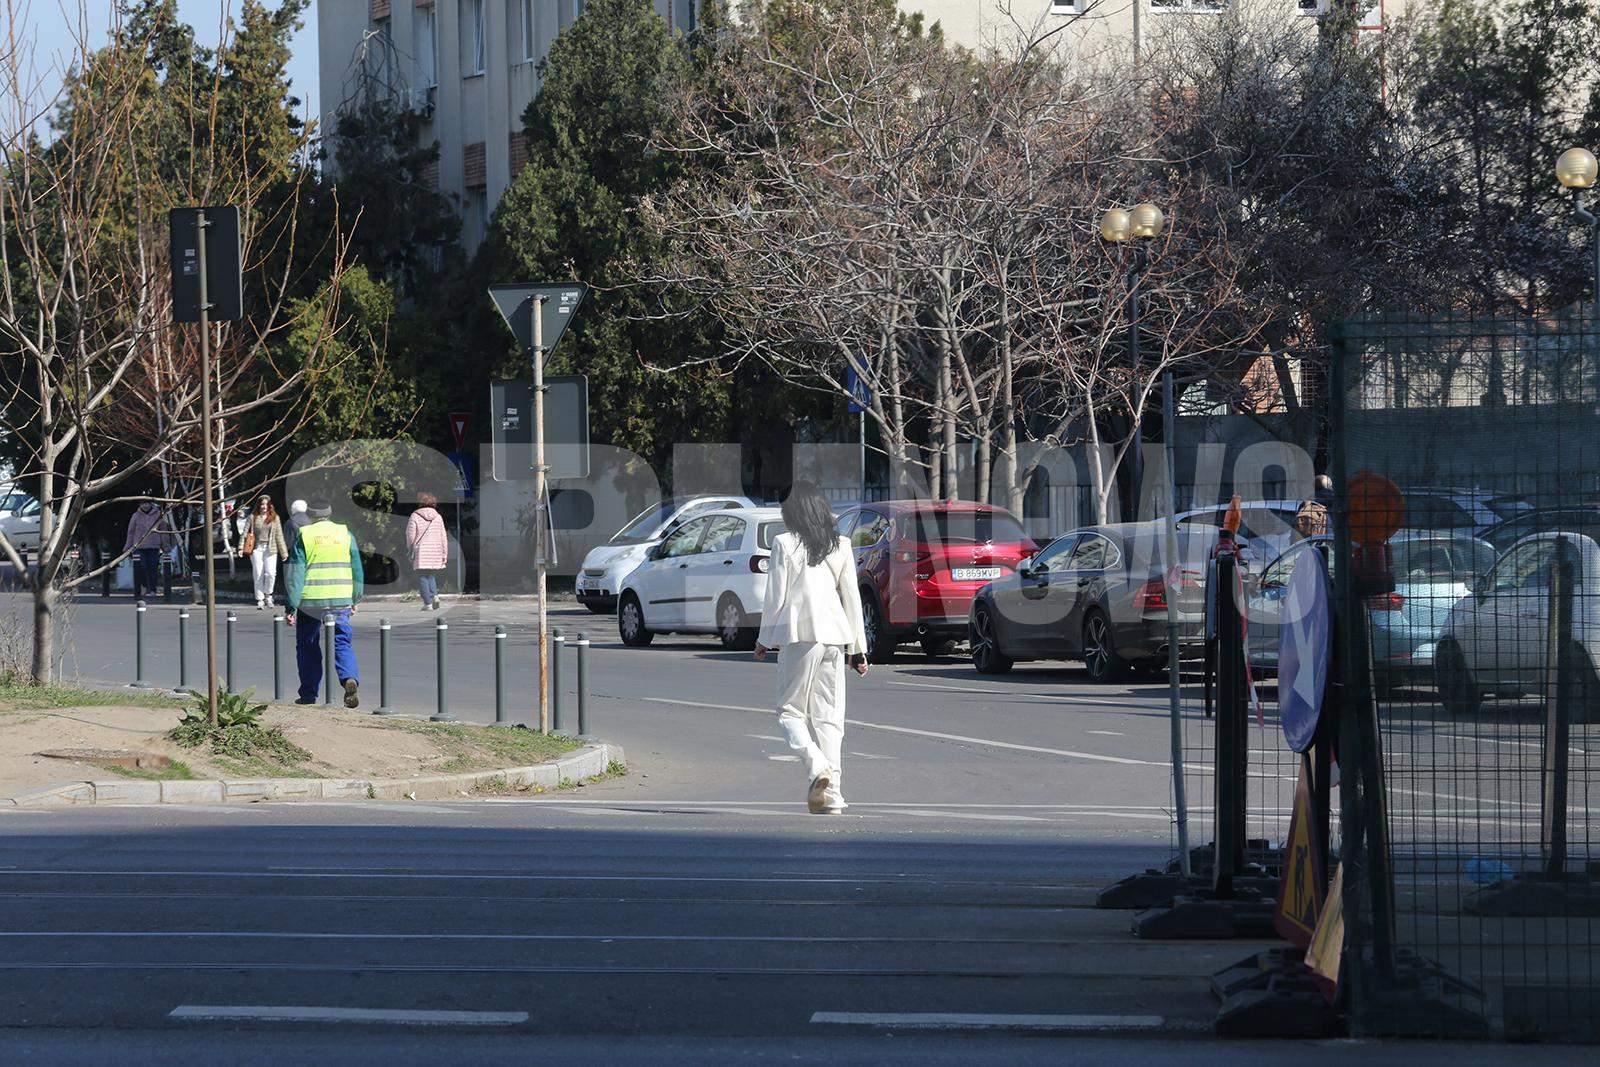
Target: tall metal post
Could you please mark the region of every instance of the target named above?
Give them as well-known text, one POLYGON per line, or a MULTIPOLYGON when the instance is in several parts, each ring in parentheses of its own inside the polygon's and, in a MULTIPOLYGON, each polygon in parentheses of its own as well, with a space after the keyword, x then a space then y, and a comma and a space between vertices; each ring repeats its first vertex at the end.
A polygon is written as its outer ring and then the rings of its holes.
POLYGON ((1175 460, 1175 405, 1173 377, 1170 371, 1163 375, 1163 415, 1165 463, 1168 481, 1167 520, 1163 525, 1165 544, 1167 597, 1170 742, 1176 831, 1181 874, 1187 879, 1192 874, 1187 818, 1186 788, 1182 741, 1182 711, 1180 673, 1180 627, 1178 599, 1181 592, 1183 571, 1178 546, 1176 516, 1178 509, 1175 460))
POLYGON ((548 620, 547 605, 546 521, 547 517, 547 472, 544 436, 544 355, 542 320, 542 310, 547 298, 541 295, 533 298, 532 318, 533 342, 534 471, 535 511, 536 593, 537 597, 538 697, 537 719, 541 733, 550 733, 548 620))
POLYGON ((134 687, 143 688, 148 687, 144 677, 144 625, 147 608, 144 600, 136 602, 135 635, 135 679, 132 683, 134 687))
POLYGON ((578 734, 581 739, 588 736, 586 719, 588 688, 587 674, 588 670, 587 663, 590 645, 589 639, 585 633, 580 632, 576 641, 577 653, 577 718, 578 734))
POLYGON ((1557 553, 1549 566, 1549 584, 1546 669, 1547 717, 1543 747, 1542 818, 1541 848, 1545 873, 1561 876, 1567 865, 1570 763, 1571 750, 1570 725, 1576 715, 1582 714, 1582 678, 1588 668, 1579 660, 1584 654, 1574 637, 1574 587, 1577 571, 1571 544, 1565 537, 1556 542, 1557 553))
POLYGON ((447 640, 448 624, 442 619, 437 619, 436 624, 436 713, 430 717, 430 721, 439 722, 453 722, 457 721, 449 710, 447 656, 447 640))
POLYGON ((391 621, 385 617, 380 619, 379 632, 379 707, 374 711, 374 715, 391 715, 395 713, 389 702, 390 690, 390 647, 391 621))
POLYGON ((495 725, 507 725, 504 681, 505 649, 507 634, 504 625, 497 625, 494 632, 495 721, 495 725))
POLYGON ((178 614, 178 653, 179 675, 178 689, 182 690, 188 688, 187 626, 189 615, 187 607, 180 607, 178 614))
POLYGON ((1229 554, 1216 559, 1214 592, 1217 641, 1217 688, 1215 781, 1216 785, 1213 892, 1220 900, 1233 896, 1233 877, 1242 871, 1246 847, 1245 832, 1247 716, 1248 696, 1244 673, 1245 650, 1240 625, 1240 607, 1237 597, 1237 559, 1229 554))
POLYGON ((234 611, 230 610, 226 613, 225 626, 226 639, 225 644, 225 681, 228 692, 236 692, 235 681, 235 639, 237 616, 234 611))
POLYGON ((550 659, 550 669, 552 724, 554 732, 564 732, 563 697, 561 682, 561 666, 562 656, 565 646, 565 635, 559 630, 553 630, 551 637, 552 649, 550 659))
POLYGON ((215 488, 213 482, 212 406, 209 297, 207 271, 208 220, 203 210, 197 213, 197 258, 199 293, 199 319, 201 338, 202 415, 201 424, 203 505, 205 518, 203 540, 204 554, 208 721, 213 727, 218 723, 215 570, 213 527, 215 520, 215 488))
POLYGON ((334 647, 336 628, 335 612, 326 611, 322 622, 324 682, 324 706, 333 705, 333 693, 336 686, 336 677, 334 647))
POLYGON ((281 652, 281 633, 285 625, 285 612, 274 613, 272 621, 273 645, 273 665, 272 669, 273 683, 273 699, 280 702, 283 698, 281 652))

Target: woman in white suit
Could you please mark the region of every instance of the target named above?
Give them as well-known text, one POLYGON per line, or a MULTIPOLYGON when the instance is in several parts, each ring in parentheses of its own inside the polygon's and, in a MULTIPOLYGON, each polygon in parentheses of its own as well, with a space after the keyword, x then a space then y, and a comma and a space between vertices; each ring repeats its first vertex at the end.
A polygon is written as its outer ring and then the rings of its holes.
POLYGON ((755 653, 759 661, 770 651, 779 651, 778 718, 789 744, 803 759, 809 781, 807 804, 813 814, 840 814, 846 807, 840 787, 840 761, 845 712, 845 662, 863 677, 868 673, 861 601, 850 543, 837 533, 831 507, 814 485, 797 481, 782 504, 785 532, 774 539, 765 599, 755 653))

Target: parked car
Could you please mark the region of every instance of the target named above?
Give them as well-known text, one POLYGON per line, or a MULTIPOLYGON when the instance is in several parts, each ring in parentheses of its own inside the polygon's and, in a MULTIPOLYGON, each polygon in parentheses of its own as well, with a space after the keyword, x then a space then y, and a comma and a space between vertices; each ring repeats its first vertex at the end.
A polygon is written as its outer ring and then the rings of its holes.
POLYGON ((1483 539, 1493 545, 1498 552, 1503 552, 1516 542, 1532 534, 1556 531, 1576 532, 1600 539, 1600 507, 1593 505, 1573 505, 1544 507, 1527 509, 1491 527, 1482 534, 1483 539))
POLYGON ((1460 531, 1479 536, 1496 525, 1530 510, 1532 506, 1525 498, 1510 494, 1498 494, 1485 489, 1440 487, 1405 487, 1402 491, 1406 507, 1406 528, 1435 531, 1460 531))
MULTIPOLYGON (((987 674, 1007 672, 1016 661, 1036 659, 1082 659, 1093 681, 1112 681, 1126 676, 1136 666, 1166 666, 1169 646, 1167 595, 1155 523, 1125 523, 1086 527, 1058 537, 1008 575, 986 584, 974 598, 969 615, 969 641, 974 668, 987 674)), ((1179 613, 1181 650, 1200 651, 1204 634, 1204 607, 1198 570, 1181 569, 1179 613)))
POLYGON ((1539 691, 1546 682, 1550 567, 1563 540, 1571 547, 1576 565, 1578 594, 1573 599, 1573 629, 1583 665, 1580 691, 1593 719, 1594 702, 1600 698, 1600 678, 1594 669, 1600 649, 1600 599, 1585 593, 1600 587, 1600 545, 1589 534, 1561 531, 1536 533, 1513 544, 1473 589, 1453 606, 1439 640, 1434 671, 1441 704, 1456 716, 1477 712, 1485 695, 1516 697, 1539 691))
POLYGON ((622 581, 617 605, 619 634, 624 643, 637 648, 650 644, 656 633, 716 633, 725 649, 753 649, 760 623, 774 538, 784 530, 780 508, 750 507, 723 510, 689 519, 648 552, 647 558, 622 581))
POLYGON ((28 505, 35 502, 30 494, 16 489, 2 489, 0 493, 0 519, 7 518, 17 514, 28 505))
POLYGON ((593 613, 609 613, 616 611, 619 591, 624 579, 644 560, 651 549, 690 518, 724 508, 757 506, 758 502, 748 497, 735 495, 701 495, 665 499, 641 512, 604 544, 591 549, 584 559, 575 583, 576 598, 593 613))
MULTIPOLYGON (((1241 505, 1241 524, 1237 535, 1244 548, 1244 562, 1246 571, 1260 572, 1261 568, 1288 548, 1294 539, 1294 522, 1301 500, 1244 501, 1241 505)), ((1175 519, 1180 531, 1198 533, 1214 540, 1216 528, 1221 526, 1231 505, 1223 503, 1180 512, 1175 519)))
POLYGON ((967 632, 972 597, 987 583, 1006 576, 1038 548, 1012 514, 1002 508, 980 503, 905 500, 874 503, 846 508, 838 519, 838 530, 850 538, 862 587, 863 619, 871 662, 889 661, 899 644, 917 639, 928 656, 946 655, 967 632))
MULTIPOLYGON (((1423 530, 1400 530, 1390 540, 1396 583, 1395 592, 1372 598, 1368 604, 1376 684, 1385 689, 1432 679, 1437 642, 1452 608, 1494 564, 1495 553, 1491 545, 1468 534, 1423 530)), ((1270 565, 1246 587, 1248 653, 1253 670, 1268 675, 1277 671, 1282 607, 1295 567, 1314 551, 1321 554, 1328 565, 1330 580, 1337 576, 1331 536, 1299 541, 1270 565)))
POLYGON ((37 550, 39 546, 42 507, 38 501, 30 498, 15 512, 0 519, 0 529, 15 548, 20 552, 32 552, 37 550))

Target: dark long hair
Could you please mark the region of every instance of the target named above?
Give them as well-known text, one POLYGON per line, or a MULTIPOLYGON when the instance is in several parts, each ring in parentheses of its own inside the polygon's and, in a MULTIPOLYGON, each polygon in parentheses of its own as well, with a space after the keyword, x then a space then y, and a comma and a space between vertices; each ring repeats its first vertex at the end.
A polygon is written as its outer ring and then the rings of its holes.
POLYGON ((796 535, 805 550, 808 566, 820 566, 837 544, 836 523, 829 504, 815 485, 806 481, 796 481, 791 487, 781 506, 782 516, 786 530, 796 535))

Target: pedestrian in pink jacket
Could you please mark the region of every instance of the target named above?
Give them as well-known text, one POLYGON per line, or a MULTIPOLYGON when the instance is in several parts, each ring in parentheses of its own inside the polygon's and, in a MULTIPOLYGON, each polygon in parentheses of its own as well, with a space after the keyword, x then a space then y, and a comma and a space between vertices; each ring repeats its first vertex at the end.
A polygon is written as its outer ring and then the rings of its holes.
POLYGON ((444 521, 436 509, 437 497, 425 491, 418 494, 419 506, 408 519, 406 530, 406 540, 413 568, 417 575, 423 610, 439 610, 437 582, 439 574, 448 564, 449 545, 444 521))

